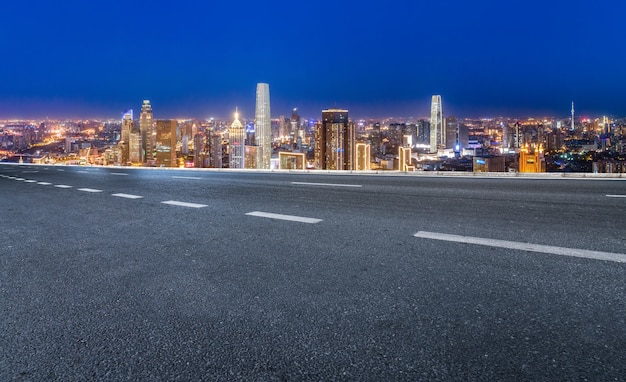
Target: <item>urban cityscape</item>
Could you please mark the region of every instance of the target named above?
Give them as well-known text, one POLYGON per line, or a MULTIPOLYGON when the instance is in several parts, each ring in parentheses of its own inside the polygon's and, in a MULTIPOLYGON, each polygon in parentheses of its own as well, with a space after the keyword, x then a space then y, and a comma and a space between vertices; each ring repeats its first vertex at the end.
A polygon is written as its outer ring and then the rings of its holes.
POLYGON ((139 108, 129 108, 120 119, 100 120, 22 120, 0 121, 0 160, 25 163, 115 166, 284 170, 413 171, 621 173, 626 172, 626 119, 601 116, 590 118, 577 117, 573 101, 569 117, 506 118, 465 118, 445 114, 445 96, 433 95, 430 103, 431 115, 418 118, 352 119, 348 110, 337 108, 322 110, 318 116, 300 116, 297 107, 289 114, 282 111, 271 113, 269 83, 258 83, 256 89, 256 105, 254 114, 243 116, 235 105, 232 120, 204 119, 160 119, 157 105, 154 111, 150 100, 144 100, 139 108))

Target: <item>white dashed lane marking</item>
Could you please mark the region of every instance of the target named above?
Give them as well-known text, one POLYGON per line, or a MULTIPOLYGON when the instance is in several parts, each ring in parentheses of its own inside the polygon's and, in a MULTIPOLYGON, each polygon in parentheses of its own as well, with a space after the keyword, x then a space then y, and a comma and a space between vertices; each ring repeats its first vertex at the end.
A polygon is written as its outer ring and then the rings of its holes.
POLYGON ((102 190, 87 188, 79 188, 78 191, 88 192, 93 193, 98 193, 102 192, 102 190))
POLYGON ((183 176, 172 176, 173 179, 187 179, 196 180, 200 180, 203 179, 199 177, 183 176))
POLYGON ((64 185, 55 185, 54 187, 65 189, 71 188, 74 186, 64 185))
POLYGON ((318 223, 322 221, 321 219, 311 218, 298 216, 269 213, 257 211, 252 211, 254 212, 246 213, 246 215, 251 216, 274 219, 277 220, 283 220, 297 222, 312 224, 318 223))
POLYGON ((115 194, 112 194, 112 196, 117 197, 131 199, 139 199, 144 197, 142 196, 134 195, 130 194, 119 193, 115 194))
POLYGON ((34 180, 24 180, 25 183, 35 183, 38 181, 34 180))
POLYGON ((606 197, 615 198, 626 198, 626 195, 606 195, 606 197))
POLYGON ((207 207, 207 205, 201 204, 191 203, 178 201, 174 201, 170 200, 171 201, 164 201, 160 203, 165 204, 185 207, 196 208, 200 208, 207 207))
POLYGON ((127 176, 130 174, 126 173, 122 173, 115 172, 111 173, 110 174, 110 175, 121 176, 127 176))
POLYGON ((477 245, 518 250, 567 256, 626 263, 626 254, 596 251, 579 249, 551 246, 519 242, 473 237, 423 231, 419 231, 414 236, 420 238, 477 245))
POLYGON ((47 182, 39 182, 36 184, 43 185, 51 185, 51 183, 47 182))
POLYGON ((320 186, 331 187, 347 187, 358 188, 362 187, 362 185, 352 184, 341 184, 321 183, 300 182, 291 182, 291 184, 298 185, 320 186))

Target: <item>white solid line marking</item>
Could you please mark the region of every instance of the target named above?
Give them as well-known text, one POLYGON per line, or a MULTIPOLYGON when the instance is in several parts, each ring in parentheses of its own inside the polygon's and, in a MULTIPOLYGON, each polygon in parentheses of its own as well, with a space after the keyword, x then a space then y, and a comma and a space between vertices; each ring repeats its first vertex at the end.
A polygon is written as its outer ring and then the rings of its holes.
POLYGON ((207 205, 192 203, 176 201, 164 201, 160 203, 171 205, 186 207, 196 208, 200 208, 207 207, 207 205))
POLYGON ((615 198, 626 198, 626 195, 606 195, 606 197, 615 198))
POLYGON ((593 259, 617 262, 626 263, 626 254, 577 249, 518 242, 456 235, 431 232, 419 231, 414 236, 416 237, 437 240, 479 245, 519 250, 533 252, 545 253, 558 255, 593 259))
POLYGON ((43 185, 51 185, 51 183, 47 182, 39 182, 36 184, 43 185))
POLYGON ((253 211, 255 212, 246 213, 246 215, 266 218, 282 220, 298 222, 313 224, 318 223, 322 221, 321 219, 310 218, 290 215, 284 215, 280 214, 268 213, 257 211, 253 211))
POLYGON ((351 187, 358 188, 362 187, 362 185, 348 184, 340 184, 320 183, 299 182, 291 182, 291 184, 298 185, 304 185, 319 186, 340 187, 351 187))
POLYGON ((110 175, 125 176, 130 175, 127 173, 121 173, 113 172, 111 173, 110 174, 110 175))
POLYGON ((74 187, 73 186, 65 185, 55 185, 54 187, 65 189, 70 188, 74 187))
POLYGON ((124 198, 131 199, 139 199, 144 197, 142 196, 134 195, 130 194, 119 193, 115 194, 112 194, 112 196, 124 198))
POLYGON ((102 192, 102 190, 87 188, 79 188, 78 191, 88 192, 93 193, 97 193, 102 192))
POLYGON ((200 180, 203 179, 199 177, 183 176, 172 176, 173 179, 189 179, 196 180, 200 180))

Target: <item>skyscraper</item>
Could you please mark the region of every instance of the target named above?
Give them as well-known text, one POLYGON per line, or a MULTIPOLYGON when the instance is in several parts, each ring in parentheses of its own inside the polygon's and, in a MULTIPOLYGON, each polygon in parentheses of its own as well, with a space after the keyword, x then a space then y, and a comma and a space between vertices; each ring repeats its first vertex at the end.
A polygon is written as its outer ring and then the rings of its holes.
POLYGON ((572 100, 571 117, 571 131, 574 131, 575 129, 575 116, 574 103, 572 100))
POLYGON ((144 100, 142 105, 139 124, 141 133, 141 138, 144 161, 148 163, 152 162, 154 159, 155 134, 153 122, 153 114, 151 105, 149 100, 144 100))
POLYGON ((143 157, 142 140, 140 128, 133 120, 130 131, 128 148, 129 150, 129 162, 134 165, 141 165, 143 162, 143 157))
POLYGON ((176 138, 177 120, 156 120, 156 165, 160 167, 176 167, 176 138))
POLYGON ((445 147, 446 143, 445 121, 442 110, 442 101, 440 95, 434 95, 433 94, 431 104, 430 136, 430 153, 436 153, 440 145, 445 147))
POLYGON ((121 138, 119 143, 121 147, 121 161, 122 165, 127 165, 130 160, 130 150, 129 152, 130 144, 130 134, 134 124, 133 119, 133 114, 132 109, 124 113, 122 121, 121 138))
POLYGON ((320 169, 337 170, 356 170, 355 140, 356 136, 354 123, 349 122, 348 115, 348 110, 336 109, 322 110, 322 121, 315 126, 315 160, 316 168, 320 169))
POLYGON ((257 168, 262 169, 270 169, 270 162, 272 150, 271 118, 270 111, 270 101, 269 84, 265 83, 258 83, 256 90, 255 128, 255 134, 257 147, 257 161, 256 159, 257 168))
POLYGON ((235 119, 231 125, 229 132, 229 168, 244 168, 245 158, 244 146, 245 144, 245 130, 239 119, 238 109, 235 114, 235 119))

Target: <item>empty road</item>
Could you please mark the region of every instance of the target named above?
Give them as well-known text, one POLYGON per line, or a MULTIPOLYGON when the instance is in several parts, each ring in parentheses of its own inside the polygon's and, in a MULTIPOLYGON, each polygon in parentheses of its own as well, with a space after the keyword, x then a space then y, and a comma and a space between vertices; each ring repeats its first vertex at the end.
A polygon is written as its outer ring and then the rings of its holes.
POLYGON ((271 173, 10 165, 0 163, 0 381, 75 380, 503 380, 623 380, 626 373, 626 180, 554 179, 343 175, 323 173, 271 173))

